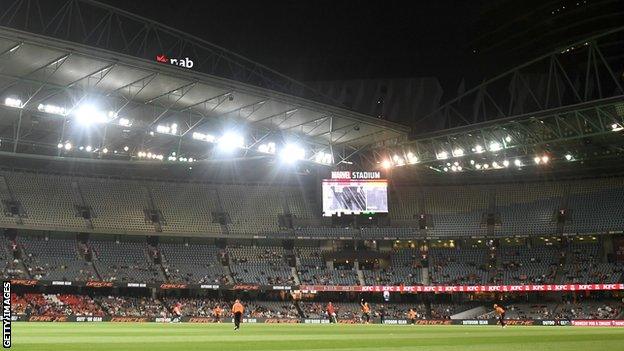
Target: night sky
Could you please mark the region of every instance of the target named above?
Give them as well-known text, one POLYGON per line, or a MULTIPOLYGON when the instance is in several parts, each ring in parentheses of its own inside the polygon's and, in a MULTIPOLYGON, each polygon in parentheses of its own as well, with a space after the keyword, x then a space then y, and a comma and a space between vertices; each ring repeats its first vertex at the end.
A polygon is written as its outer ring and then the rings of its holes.
POLYGON ((458 76, 470 69, 466 62, 471 59, 470 37, 475 31, 474 26, 481 11, 480 0, 462 1, 437 0, 433 1, 378 1, 372 2, 337 0, 298 1, 294 0, 250 1, 235 0, 223 1, 190 0, 178 1, 148 1, 105 0, 104 2, 192 34, 261 63, 300 80, 338 80, 356 78, 377 78, 431 76, 458 76))

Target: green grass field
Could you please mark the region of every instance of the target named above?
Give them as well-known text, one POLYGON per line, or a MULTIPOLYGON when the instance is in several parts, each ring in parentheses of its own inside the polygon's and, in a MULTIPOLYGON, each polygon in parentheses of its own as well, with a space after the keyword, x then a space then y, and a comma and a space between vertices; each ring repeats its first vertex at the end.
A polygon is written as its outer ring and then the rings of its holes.
POLYGON ((330 350, 334 349, 360 351, 365 350, 474 350, 482 351, 547 350, 559 351, 624 350, 624 328, 540 327, 509 327, 505 329, 493 326, 401 326, 379 325, 323 325, 245 324, 240 331, 234 332, 231 324, 165 324, 147 323, 143 324, 107 323, 96 324, 80 323, 13 323, 13 350, 73 351, 124 350, 248 350, 330 350))

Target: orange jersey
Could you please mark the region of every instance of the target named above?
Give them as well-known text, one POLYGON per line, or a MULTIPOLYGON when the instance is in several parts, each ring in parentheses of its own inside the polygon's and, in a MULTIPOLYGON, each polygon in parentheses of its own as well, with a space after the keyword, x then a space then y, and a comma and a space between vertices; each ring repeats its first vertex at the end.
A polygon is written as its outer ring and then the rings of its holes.
POLYGON ((370 312, 370 308, 368 304, 364 304, 363 303, 362 308, 363 313, 368 313, 370 312))
POLYGON ((213 311, 214 315, 219 316, 220 316, 222 312, 221 308, 217 307, 213 309, 213 311))
POLYGON ((499 306, 495 308, 495 310, 496 314, 501 315, 505 313, 505 310, 501 307, 499 306))
POLYGON ((241 315, 244 311, 244 308, 242 304, 240 303, 235 303, 232 307, 232 313, 241 313, 241 315))
POLYGON ((415 319, 416 317, 416 312, 414 311, 409 311, 408 314, 408 318, 411 319, 415 319))
POLYGON ((179 306, 175 306, 173 310, 175 314, 180 315, 181 315, 181 308, 179 306))

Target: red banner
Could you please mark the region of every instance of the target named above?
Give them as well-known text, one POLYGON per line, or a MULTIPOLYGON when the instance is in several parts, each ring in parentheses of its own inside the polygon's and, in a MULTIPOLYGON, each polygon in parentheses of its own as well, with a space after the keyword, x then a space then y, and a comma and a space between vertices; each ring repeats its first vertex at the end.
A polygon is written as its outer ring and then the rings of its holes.
POLYGON ((314 285, 303 285, 299 286, 299 290, 312 291, 327 291, 344 292, 348 291, 363 292, 381 292, 385 291, 394 292, 417 293, 424 293, 428 292, 435 293, 488 292, 546 292, 569 291, 605 291, 624 290, 624 284, 550 284, 548 285, 485 285, 463 286, 449 286, 445 285, 429 286, 348 286, 314 285))

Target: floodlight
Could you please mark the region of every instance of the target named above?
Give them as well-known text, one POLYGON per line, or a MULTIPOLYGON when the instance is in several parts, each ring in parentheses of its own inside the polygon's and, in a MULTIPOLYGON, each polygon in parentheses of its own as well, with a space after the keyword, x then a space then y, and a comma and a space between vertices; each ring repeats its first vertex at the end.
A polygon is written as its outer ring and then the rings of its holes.
POLYGON ((453 151, 453 156, 458 157, 460 157, 464 155, 464 150, 460 148, 458 148, 453 151))
POLYGON ((237 148, 244 148, 244 140, 243 136, 233 132, 228 132, 219 138, 218 142, 218 146, 220 150, 225 151, 232 151, 237 148))
POLYGON ((280 152, 280 156, 282 160, 288 163, 292 163, 305 157, 305 150, 301 147, 295 144, 286 144, 280 152))
POLYGON ((77 108, 74 112, 74 114, 76 121, 83 125, 87 126, 92 124, 96 124, 107 123, 109 119, 106 114, 102 111, 98 110, 94 105, 90 104, 83 104, 77 108))
POLYGON ((66 109, 62 107, 54 105, 48 104, 40 104, 39 103, 38 108, 39 111, 51 114, 61 115, 65 115, 66 113, 66 109))
POLYGON ((441 159, 447 159, 448 157, 448 153, 445 151, 443 151, 441 152, 436 155, 437 159, 443 160, 441 159))
POLYGON ((72 149, 72 144, 69 142, 68 142, 64 144, 64 149, 68 151, 72 149))
POLYGON ((489 150, 493 152, 500 151, 502 148, 501 144, 499 143, 500 142, 494 141, 489 144, 489 150))
POLYGON ((5 100, 5 105, 11 107, 20 108, 24 107, 22 105, 22 100, 18 98, 14 98, 8 97, 5 100))

